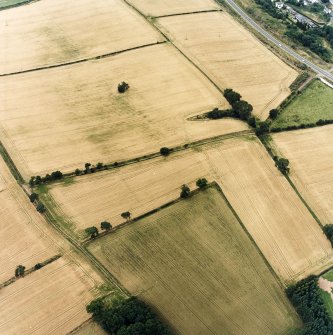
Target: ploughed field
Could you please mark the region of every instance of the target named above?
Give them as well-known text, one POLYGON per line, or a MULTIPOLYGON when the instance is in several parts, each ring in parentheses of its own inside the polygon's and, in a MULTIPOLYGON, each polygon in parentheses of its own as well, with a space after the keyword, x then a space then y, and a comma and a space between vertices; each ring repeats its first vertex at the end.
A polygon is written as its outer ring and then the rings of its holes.
POLYGON ((333 125, 327 125, 327 126, 274 134, 273 139, 276 146, 283 156, 290 160, 291 172, 290 177, 302 195, 323 224, 328 224, 333 223, 333 151, 333 125))
POLYGON ((24 335, 66 334, 88 319, 89 317, 85 309, 87 304, 92 300, 94 295, 91 291, 93 287, 93 283, 85 275, 79 267, 70 263, 61 257, 60 259, 18 280, 12 284, 6 287, 1 289, 0 300, 0 333, 8 335, 26 334, 24 335))
POLYGON ((0 74, 22 71, 40 67, 69 62, 119 51, 164 40, 162 36, 155 30, 141 17, 120 0, 91 1, 87 0, 78 1, 56 0, 45 0, 35 2, 25 6, 0 11, 0 23, 2 28, 0 32, 0 74))
POLYGON ((208 189, 145 218, 116 231, 89 244, 88 248, 117 279, 133 294, 153 305, 157 310, 179 334, 282 334, 298 325, 298 320, 279 284, 254 245, 244 231, 219 191, 215 189, 208 189))
POLYGON ((146 15, 154 17, 159 16, 186 13, 201 11, 218 9, 219 7, 214 0, 190 0, 186 1, 180 0, 128 0, 128 4, 129 3, 146 15))
POLYGON ((135 218, 178 197, 180 192, 180 186, 185 183, 193 189, 198 178, 205 177, 210 181, 216 181, 222 188, 230 202, 266 258, 284 282, 295 281, 333 264, 333 250, 321 229, 284 177, 277 169, 261 143, 253 137, 239 137, 173 154, 166 158, 160 158, 113 170, 76 178, 72 184, 57 183, 49 187, 49 192, 44 195, 46 202, 50 203, 55 211, 65 216, 79 235, 85 227, 99 226, 100 222, 106 220, 115 226, 123 222, 120 214, 125 211, 130 211, 135 218))
POLYGON ((165 44, 127 52, 101 60, 76 65, 0 78, 0 137, 18 168, 26 179, 33 175, 44 175, 58 169, 62 171, 73 171, 77 168, 83 168, 85 163, 110 162, 131 158, 157 151, 163 146, 172 146, 218 135, 248 129, 246 123, 232 119, 226 119, 215 122, 201 122, 187 121, 188 117, 208 111, 215 107, 225 108, 229 105, 219 91, 173 47, 165 44), (122 95, 118 93, 117 86, 123 79, 129 83, 130 89, 122 95))
POLYGON ((211 12, 188 15, 167 17, 158 19, 157 24, 185 54, 207 74, 221 89, 232 88, 241 94, 243 98, 254 106, 254 114, 262 119, 267 119, 269 110, 278 106, 290 93, 289 87, 296 77, 298 73, 291 68, 272 53, 244 28, 227 14, 223 12, 211 12))

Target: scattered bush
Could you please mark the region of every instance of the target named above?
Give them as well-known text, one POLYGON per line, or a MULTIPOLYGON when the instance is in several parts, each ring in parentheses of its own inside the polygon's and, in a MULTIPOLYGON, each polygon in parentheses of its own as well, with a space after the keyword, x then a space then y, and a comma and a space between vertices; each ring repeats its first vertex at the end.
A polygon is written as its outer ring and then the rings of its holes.
POLYGON ((129 89, 129 85, 125 82, 120 82, 122 83, 118 84, 118 91, 119 93, 123 93, 129 89))
POLYGON ((203 187, 207 186, 208 182, 206 178, 199 178, 196 182, 197 187, 201 188, 205 188, 203 187))
POLYGON ((87 307, 87 311, 93 314, 93 320, 100 324, 102 328, 110 334, 119 335, 171 335, 170 330, 159 320, 155 314, 146 304, 135 297, 132 297, 128 299, 120 299, 113 302, 111 306, 104 304, 103 300, 99 298, 91 302, 87 307))

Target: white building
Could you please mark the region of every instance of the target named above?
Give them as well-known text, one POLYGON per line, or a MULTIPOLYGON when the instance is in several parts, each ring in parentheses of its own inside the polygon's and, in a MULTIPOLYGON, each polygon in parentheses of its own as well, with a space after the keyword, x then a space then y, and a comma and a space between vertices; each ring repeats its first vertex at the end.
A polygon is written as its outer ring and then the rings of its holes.
POLYGON ((275 5, 278 9, 282 9, 284 5, 284 3, 282 2, 276 2, 275 5))

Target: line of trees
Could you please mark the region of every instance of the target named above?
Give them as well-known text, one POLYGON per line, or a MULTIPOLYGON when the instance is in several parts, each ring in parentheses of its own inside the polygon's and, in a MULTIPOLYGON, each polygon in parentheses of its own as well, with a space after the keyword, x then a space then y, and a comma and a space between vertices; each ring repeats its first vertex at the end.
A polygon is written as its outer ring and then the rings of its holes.
POLYGON ((318 279, 316 276, 312 275, 291 286, 287 288, 286 292, 288 297, 294 306, 301 318, 305 326, 300 335, 333 335, 333 322, 327 311, 320 293, 320 289, 318 286, 318 279))
POLYGON ((105 304, 102 298, 99 298, 91 302, 87 307, 87 311, 93 315, 93 319, 108 333, 114 335, 170 335, 172 334, 169 328, 159 320, 156 314, 142 301, 135 297, 131 297, 127 299, 119 299, 110 304, 105 304))
POLYGON ((227 117, 231 117, 240 119, 248 122, 252 127, 256 124, 255 119, 251 114, 253 110, 253 106, 246 101, 241 99, 241 95, 232 89, 228 88, 224 90, 224 96, 229 103, 233 107, 230 109, 222 110, 215 108, 211 111, 207 113, 207 117, 211 119, 218 119, 227 117))
POLYGON ((59 180, 63 178, 63 174, 62 172, 58 170, 59 171, 55 171, 50 174, 46 174, 44 177, 38 176, 32 176, 29 181, 30 188, 31 187, 37 186, 50 181, 54 181, 59 180))

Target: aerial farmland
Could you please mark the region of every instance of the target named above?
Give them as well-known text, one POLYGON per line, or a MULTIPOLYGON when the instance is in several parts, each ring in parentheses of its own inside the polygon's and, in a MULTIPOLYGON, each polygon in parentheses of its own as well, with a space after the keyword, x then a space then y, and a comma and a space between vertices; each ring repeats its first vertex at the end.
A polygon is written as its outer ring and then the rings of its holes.
POLYGON ((169 335, 173 334, 196 335, 333 335, 333 296, 330 292, 333 267, 332 106, 333 92, 329 63, 325 69, 294 55, 254 24, 232 0, 115 0, 70 2, 63 0, 0 0, 0 335, 169 335))

